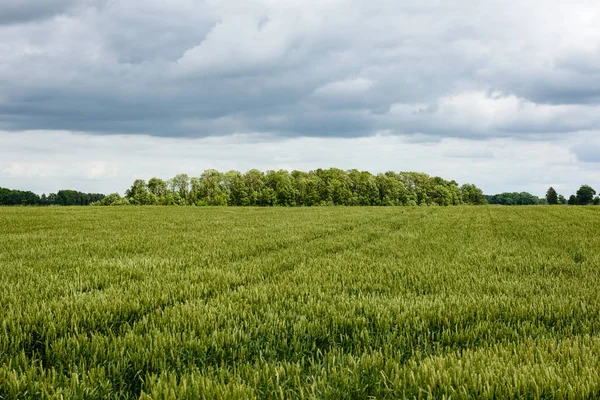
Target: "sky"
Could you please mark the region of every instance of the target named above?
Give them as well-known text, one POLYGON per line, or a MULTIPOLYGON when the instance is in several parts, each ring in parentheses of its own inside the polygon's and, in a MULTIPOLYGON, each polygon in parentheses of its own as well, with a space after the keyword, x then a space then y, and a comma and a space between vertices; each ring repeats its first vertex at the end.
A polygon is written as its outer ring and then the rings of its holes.
POLYGON ((195 177, 208 168, 219 170, 353 168, 374 172, 417 171, 479 186, 486 192, 527 191, 542 196, 550 185, 567 196, 586 183, 600 191, 600 4, 597 0, 447 1, 421 0, 68 0, 1 0, 0 5, 0 186, 46 193, 68 188, 90 192, 124 192, 135 179, 156 176, 167 179, 181 172, 195 177))

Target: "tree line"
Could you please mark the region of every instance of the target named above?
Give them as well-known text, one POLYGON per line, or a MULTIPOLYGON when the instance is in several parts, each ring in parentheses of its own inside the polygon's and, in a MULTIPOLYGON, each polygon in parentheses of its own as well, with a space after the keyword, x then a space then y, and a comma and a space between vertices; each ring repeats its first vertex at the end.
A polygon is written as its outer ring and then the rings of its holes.
POLYGON ((514 192, 512 193, 506 192, 502 193, 493 195, 485 195, 488 204, 497 205, 537 205, 546 204, 546 198, 540 198, 534 195, 527 192, 514 192))
POLYGON ((582 185, 575 194, 571 195, 568 200, 562 195, 559 195, 553 187, 549 188, 546 194, 546 200, 548 204, 552 205, 556 204, 581 205, 600 205, 600 197, 596 196, 596 192, 593 188, 588 185, 582 185))
POLYGON ((147 181, 141 179, 135 180, 124 196, 114 193, 106 195, 95 193, 85 193, 73 190, 61 190, 56 193, 38 195, 32 192, 0 188, 0 205, 172 205, 287 206, 345 205, 352 206, 480 205, 484 204, 503 205, 539 205, 543 204, 600 205, 600 198, 590 185, 582 185, 578 191, 567 199, 552 187, 548 189, 545 198, 541 198, 526 192, 503 193, 484 196, 481 190, 472 184, 458 185, 455 180, 450 181, 418 172, 388 172, 375 175, 365 171, 330 168, 304 172, 295 170, 291 172, 284 170, 263 172, 253 169, 243 174, 237 171, 221 172, 212 169, 204 171, 199 177, 190 177, 184 173, 166 181, 155 177, 147 181))
POLYGON ((63 206, 76 205, 88 205, 103 200, 105 196, 103 194, 89 193, 85 193, 73 190, 61 190, 56 193, 45 194, 39 195, 30 191, 13 190, 0 187, 0 206, 10 206, 19 205, 38 206, 59 205, 63 206))
POLYGON ((568 199, 551 187, 547 190, 545 198, 541 198, 526 192, 502 193, 494 195, 485 195, 488 204, 497 205, 585 205, 600 205, 600 197, 596 195, 596 191, 588 185, 582 185, 575 194, 571 195, 568 199))
POLYGON ((264 173, 256 169, 243 173, 237 171, 221 172, 212 169, 204 171, 199 177, 190 177, 185 174, 180 174, 167 181, 154 177, 146 181, 141 179, 135 180, 122 198, 118 193, 111 193, 95 205, 165 205, 260 206, 321 206, 334 205, 359 206, 464 205, 477 205, 486 204, 486 200, 481 190, 471 183, 460 186, 457 182, 416 172, 388 172, 374 175, 369 172, 353 169, 347 171, 335 168, 306 171, 271 170, 264 173))

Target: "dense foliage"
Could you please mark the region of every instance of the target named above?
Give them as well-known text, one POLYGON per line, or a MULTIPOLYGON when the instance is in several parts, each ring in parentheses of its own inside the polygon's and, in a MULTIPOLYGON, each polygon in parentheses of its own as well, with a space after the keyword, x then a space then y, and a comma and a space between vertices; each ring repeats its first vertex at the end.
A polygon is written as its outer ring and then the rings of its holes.
POLYGON ((88 205, 94 202, 100 201, 106 197, 102 194, 84 193, 72 190, 61 190, 56 193, 52 193, 47 196, 43 194, 40 196, 30 191, 12 190, 0 187, 0 205, 60 205, 64 206, 71 205, 88 205))
POLYGON ((576 200, 579 205, 586 205, 593 204, 595 199, 594 196, 596 195, 596 191, 591 187, 587 185, 582 185, 576 194, 576 200))
POLYGON ((510 193, 509 192, 493 195, 486 195, 485 197, 488 203, 494 205, 533 205, 546 204, 546 199, 540 198, 536 196, 526 192, 522 192, 520 193, 516 192, 510 193))
POLYGON ((327 170, 320 169, 308 172, 283 170, 262 172, 254 169, 243 174, 237 171, 222 172, 207 169, 200 177, 190 177, 185 174, 180 174, 167 181, 154 177, 147 182, 141 179, 136 180, 123 196, 118 193, 112 193, 108 195, 78 192, 73 190, 61 190, 56 193, 38 195, 30 191, 23 191, 0 188, 0 205, 164 205, 233 206, 319 206, 334 205, 357 206, 481 205, 485 204, 498 205, 600 205, 600 199, 593 188, 583 184, 578 191, 567 199, 550 186, 544 199, 526 192, 503 193, 494 195, 484 195, 480 189, 471 184, 458 185, 454 180, 450 181, 416 172, 388 172, 376 175, 363 171, 331 168, 327 170))
POLYGON ((600 207, 541 207, 385 208, 208 208, 196 207, 0 208, 0 399, 78 398, 83 399, 203 399, 250 399, 311 398, 334 399, 399 398, 597 398, 600 393, 600 302, 596 277, 600 271, 600 207))
POLYGON ((351 170, 347 171, 331 168, 306 172, 296 171, 290 172, 283 170, 262 172, 254 169, 243 174, 237 171, 231 171, 224 173, 214 170, 207 170, 199 177, 191 177, 181 174, 168 181, 157 178, 153 178, 146 182, 140 179, 136 180, 123 198, 116 192, 108 196, 98 205, 214 205, 245 206, 306 206, 329 205, 364 206, 432 205, 444 206, 465 204, 474 205, 485 204, 485 199, 481 190, 473 185, 467 184, 460 186, 455 182, 421 173, 409 172, 388 172, 375 175, 365 171, 351 170))
POLYGON ((486 195, 485 197, 488 203, 494 205, 567 205, 600 205, 600 198, 596 196, 596 191, 588 185, 582 185, 576 194, 571 195, 568 201, 562 194, 558 194, 556 190, 552 187, 547 190, 545 198, 541 198, 526 192, 503 193, 494 195, 486 195))
POLYGON ((560 198, 558 194, 554 188, 552 187, 551 187, 547 190, 546 195, 546 203, 549 205, 553 205, 564 204, 564 197, 560 198))

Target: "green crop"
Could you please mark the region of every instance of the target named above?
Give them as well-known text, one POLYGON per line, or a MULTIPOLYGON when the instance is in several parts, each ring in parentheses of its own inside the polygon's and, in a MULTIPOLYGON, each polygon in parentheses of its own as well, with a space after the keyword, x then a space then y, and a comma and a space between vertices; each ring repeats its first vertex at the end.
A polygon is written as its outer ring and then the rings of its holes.
POLYGON ((118 208, 0 208, 0 399, 27 398, 136 399, 187 398, 225 399, 506 398, 595 398, 600 396, 600 299, 597 283, 600 271, 600 209, 592 207, 537 207, 266 208, 160 207, 118 208))

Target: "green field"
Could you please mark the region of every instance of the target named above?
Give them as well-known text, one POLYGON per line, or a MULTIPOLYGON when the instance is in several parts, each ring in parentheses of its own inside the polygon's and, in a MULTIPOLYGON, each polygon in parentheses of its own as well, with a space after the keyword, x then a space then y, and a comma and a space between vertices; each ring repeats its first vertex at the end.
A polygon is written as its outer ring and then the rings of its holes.
POLYGON ((176 207, 48 208, 0 208, 0 398, 209 398, 444 398, 600 398, 600 207, 532 207, 246 208, 176 207))

